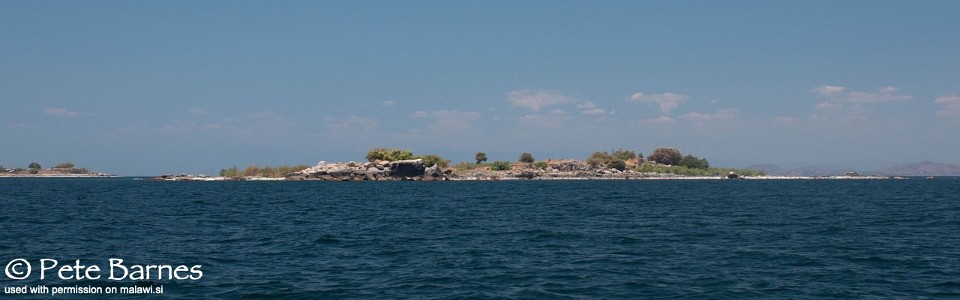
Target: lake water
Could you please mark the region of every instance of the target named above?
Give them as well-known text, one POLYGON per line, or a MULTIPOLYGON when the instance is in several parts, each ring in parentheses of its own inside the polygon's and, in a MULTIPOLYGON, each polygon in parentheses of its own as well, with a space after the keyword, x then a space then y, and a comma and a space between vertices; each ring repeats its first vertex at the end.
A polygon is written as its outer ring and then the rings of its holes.
MULTIPOLYGON (((129 178, 89 179, 0 179, 0 266, 10 266, 19 258, 32 265, 32 275, 21 281, 0 274, 0 287, 38 286, 163 287, 163 298, 419 298, 697 298, 760 298, 960 297, 960 179, 862 180, 689 180, 607 181, 413 182, 166 182, 136 181, 129 178), (123 259, 123 266, 142 265, 201 266, 199 279, 153 278, 146 280, 109 280, 111 258, 123 259), (57 260, 59 267, 76 263, 99 266, 101 279, 64 280, 51 268, 40 281, 41 259, 57 260)), ((50 299, 49 295, 3 293, 0 297, 50 299)), ((99 299, 110 295, 71 294, 66 298, 99 299)), ((12 267, 13 275, 24 274, 23 265, 12 267)))

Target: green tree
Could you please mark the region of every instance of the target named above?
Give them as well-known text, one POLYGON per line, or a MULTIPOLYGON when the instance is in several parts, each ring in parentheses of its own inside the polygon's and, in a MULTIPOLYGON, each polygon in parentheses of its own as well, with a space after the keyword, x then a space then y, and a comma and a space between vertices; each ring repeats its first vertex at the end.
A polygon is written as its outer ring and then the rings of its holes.
POLYGON ((620 149, 621 150, 612 151, 611 155, 612 157, 620 160, 625 161, 632 159, 637 158, 637 156, 635 152, 630 150, 626 150, 620 149))
POLYGON ((447 168, 450 161, 442 158, 441 156, 433 154, 425 155, 417 156, 417 158, 422 159, 425 166, 432 166, 436 165, 442 168, 447 168))
POLYGON ((378 160, 390 161, 407 160, 412 159, 416 156, 409 150, 398 149, 374 148, 368 152, 365 158, 371 162, 378 160))
POLYGON ((31 162, 28 167, 30 169, 40 169, 42 168, 41 165, 36 162, 31 162))
POLYGON ((656 162, 661 164, 672 165, 677 165, 682 158, 682 154, 678 149, 674 148, 657 148, 648 156, 648 160, 656 162))
POLYGON ((694 169, 709 169, 709 164, 705 158, 699 158, 695 156, 691 155, 685 155, 678 163, 678 165, 681 166, 694 169))
POLYGON ((594 167, 607 164, 614 159, 610 154, 604 151, 605 152, 595 152, 587 159, 587 163, 594 167))
POLYGON ((488 160, 488 159, 487 155, 483 152, 477 152, 475 156, 476 163, 479 164, 488 160))
POLYGON ((75 167, 75 165, 71 162, 63 162, 65 163, 61 163, 55 166, 54 168, 61 169, 71 169, 75 167))
POLYGON ((526 163, 530 164, 535 162, 535 161, 534 157, 529 153, 525 152, 521 154, 518 160, 520 162, 526 163))
POLYGON ((491 169, 494 170, 502 171, 505 170, 510 170, 511 168, 511 163, 508 161, 496 161, 492 163, 491 169))

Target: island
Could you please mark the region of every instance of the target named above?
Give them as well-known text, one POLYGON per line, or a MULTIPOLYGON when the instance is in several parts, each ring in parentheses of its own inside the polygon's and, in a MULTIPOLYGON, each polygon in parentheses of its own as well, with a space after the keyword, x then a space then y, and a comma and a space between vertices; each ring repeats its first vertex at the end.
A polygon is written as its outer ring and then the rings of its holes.
POLYGON ((58 164, 50 168, 43 168, 38 162, 31 162, 26 168, 14 167, 7 167, 0 165, 0 177, 63 177, 68 178, 91 177, 115 177, 115 175, 97 172, 92 172, 85 168, 75 166, 72 162, 66 162, 58 164))
POLYGON ((440 181, 513 180, 583 180, 604 179, 621 180, 644 179, 794 179, 817 178, 852 179, 884 179, 884 176, 863 176, 851 173, 833 176, 802 177, 798 176, 768 176, 759 170, 712 167, 706 158, 683 154, 676 148, 658 148, 645 158, 642 154, 629 150, 597 151, 584 160, 570 159, 554 159, 536 160, 531 153, 522 153, 516 161, 501 161, 487 162, 487 155, 483 152, 476 152, 475 162, 461 162, 456 165, 436 154, 416 155, 411 151, 402 149, 374 148, 367 153, 365 162, 331 162, 321 161, 314 165, 264 167, 252 165, 242 170, 236 167, 222 169, 219 176, 169 175, 158 176, 150 179, 161 181, 283 180, 292 181, 440 181))

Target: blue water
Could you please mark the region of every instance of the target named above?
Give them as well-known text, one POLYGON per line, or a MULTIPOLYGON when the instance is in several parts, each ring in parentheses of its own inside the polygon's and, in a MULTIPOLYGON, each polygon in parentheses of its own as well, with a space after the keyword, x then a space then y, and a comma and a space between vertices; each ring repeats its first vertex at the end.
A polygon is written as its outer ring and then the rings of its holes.
MULTIPOLYGON (((70 265, 77 259, 106 268, 108 258, 121 258, 132 264, 202 265, 203 275, 199 280, 81 281, 30 278, 18 282, 0 274, 0 287, 29 285, 164 286, 164 298, 518 298, 594 299, 599 298, 763 298, 960 297, 960 179, 917 180, 661 181, 390 182, 157 182, 116 179, 0 179, 0 267, 19 257, 35 263, 45 257, 70 265)), ((77 299, 99 299, 106 295, 73 295, 77 299)))

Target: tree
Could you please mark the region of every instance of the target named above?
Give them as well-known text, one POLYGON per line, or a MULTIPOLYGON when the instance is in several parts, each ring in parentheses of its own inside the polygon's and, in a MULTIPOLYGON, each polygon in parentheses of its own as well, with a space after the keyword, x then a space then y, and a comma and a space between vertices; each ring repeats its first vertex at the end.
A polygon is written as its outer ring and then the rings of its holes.
POLYGON ((678 165, 694 169, 705 169, 709 168, 709 164, 706 159, 698 158, 692 155, 685 155, 678 163, 678 165))
POLYGON ((661 164, 672 165, 677 165, 682 158, 682 155, 678 149, 674 148, 656 148, 647 158, 648 160, 656 162, 661 164))
POLYGON ((54 168, 59 169, 71 169, 75 167, 75 165, 71 162, 63 162, 65 163, 61 163, 55 166, 54 168))
POLYGON ((534 157, 529 153, 525 152, 521 154, 519 158, 519 162, 528 163, 528 164, 532 163, 536 162, 535 161, 534 157))
POLYGON ((475 156, 476 163, 479 164, 488 160, 488 159, 487 155, 483 152, 477 152, 475 156))
POLYGON ((637 156, 635 152, 630 150, 625 150, 619 149, 621 150, 612 151, 611 157, 624 161, 625 161, 636 158, 637 156))
POLYGON ((40 169, 42 168, 41 165, 36 162, 31 162, 28 167, 30 169, 40 169))

